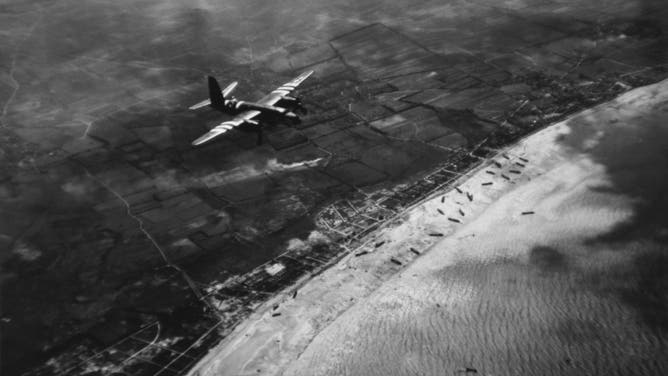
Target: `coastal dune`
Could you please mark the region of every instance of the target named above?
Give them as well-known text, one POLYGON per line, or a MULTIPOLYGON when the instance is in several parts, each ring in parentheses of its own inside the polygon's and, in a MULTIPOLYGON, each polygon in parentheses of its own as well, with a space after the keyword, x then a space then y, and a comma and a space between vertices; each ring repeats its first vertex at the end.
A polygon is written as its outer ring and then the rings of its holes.
POLYGON ((569 375, 574 374, 651 375, 668 373, 668 249, 668 200, 664 198, 668 182, 668 80, 636 90, 534 134, 496 156, 453 190, 430 198, 372 236, 384 245, 359 257, 350 256, 300 288, 298 297, 280 296, 268 304, 280 304, 281 317, 274 316, 269 308, 260 309, 205 359, 195 371, 202 375, 222 374, 345 375, 435 375, 469 373, 503 375, 518 374, 569 375))

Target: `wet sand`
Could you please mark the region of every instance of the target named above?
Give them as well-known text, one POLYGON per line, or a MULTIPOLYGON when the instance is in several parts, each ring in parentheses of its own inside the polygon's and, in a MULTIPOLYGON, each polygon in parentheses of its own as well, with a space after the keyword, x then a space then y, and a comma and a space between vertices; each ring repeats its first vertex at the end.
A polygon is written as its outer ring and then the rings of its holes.
POLYGON ((668 298, 666 294, 668 283, 668 201, 664 196, 668 183, 668 80, 655 85, 631 91, 612 102, 597 107, 530 136, 494 159, 501 167, 491 163, 472 173, 457 189, 429 199, 375 235, 363 256, 351 256, 299 288, 299 295, 293 299, 290 291, 276 298, 243 324, 199 365, 198 374, 371 375, 437 375, 463 373, 467 367, 485 375, 533 374, 550 375, 592 374, 623 375, 651 375, 668 373, 668 298))

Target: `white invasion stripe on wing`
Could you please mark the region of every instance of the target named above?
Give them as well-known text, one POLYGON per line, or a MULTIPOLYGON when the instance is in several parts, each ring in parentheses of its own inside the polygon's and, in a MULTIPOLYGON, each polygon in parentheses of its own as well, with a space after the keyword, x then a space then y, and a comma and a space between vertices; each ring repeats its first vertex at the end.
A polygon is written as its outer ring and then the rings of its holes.
POLYGON ((296 78, 286 83, 274 90, 268 95, 261 99, 259 102, 264 104, 271 105, 275 104, 291 92, 296 89, 296 87, 313 74, 313 71, 309 71, 303 73, 296 78))
POLYGON ((210 131, 192 142, 192 145, 196 146, 205 143, 222 134, 244 123, 246 119, 242 118, 237 118, 232 120, 223 122, 210 130, 210 131))
POLYGON ((222 123, 211 129, 212 133, 214 131, 218 131, 219 133, 223 133, 243 123, 244 121, 245 120, 242 119, 238 120, 226 121, 222 123))

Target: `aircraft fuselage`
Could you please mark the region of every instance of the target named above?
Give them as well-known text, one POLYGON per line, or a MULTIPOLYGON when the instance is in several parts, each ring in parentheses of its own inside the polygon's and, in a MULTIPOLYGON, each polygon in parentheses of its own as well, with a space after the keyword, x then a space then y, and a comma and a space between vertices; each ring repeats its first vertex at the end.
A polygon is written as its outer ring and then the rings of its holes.
POLYGON ((294 121, 298 120, 298 116, 287 108, 263 104, 255 102, 245 101, 241 101, 234 99, 226 99, 223 106, 216 107, 216 109, 228 114, 233 115, 250 110, 255 110, 259 111, 263 114, 273 116, 282 116, 294 121))

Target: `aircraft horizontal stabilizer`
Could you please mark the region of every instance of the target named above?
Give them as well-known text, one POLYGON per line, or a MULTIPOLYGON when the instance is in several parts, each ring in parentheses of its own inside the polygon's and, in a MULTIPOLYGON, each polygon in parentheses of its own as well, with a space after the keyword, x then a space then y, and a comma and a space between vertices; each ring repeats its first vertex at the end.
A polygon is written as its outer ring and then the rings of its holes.
POLYGON ((210 103, 211 103, 209 99, 207 99, 200 102, 189 107, 189 110, 194 110, 210 105, 210 103))
POLYGON ((228 98, 233 91, 234 91, 238 84, 238 81, 235 81, 228 85, 222 92, 223 98, 228 98))
POLYGON ((237 87, 238 83, 237 81, 230 83, 226 88, 221 91, 216 81, 213 77, 209 77, 210 98, 197 103, 189 107, 189 110, 195 110, 211 105, 212 101, 211 98, 215 98, 218 105, 222 105, 224 99, 228 98, 233 91, 237 87))

